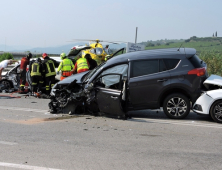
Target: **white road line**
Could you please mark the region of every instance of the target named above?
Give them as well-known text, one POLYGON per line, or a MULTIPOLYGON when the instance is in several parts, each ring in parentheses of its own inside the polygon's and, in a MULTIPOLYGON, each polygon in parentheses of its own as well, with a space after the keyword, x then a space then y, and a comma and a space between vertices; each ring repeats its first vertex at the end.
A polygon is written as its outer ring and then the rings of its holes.
POLYGON ((0 144, 9 145, 17 145, 17 143, 9 142, 4 141, 0 141, 0 144))
POLYGON ((39 112, 44 113, 49 111, 47 110, 42 110, 38 109, 26 108, 14 107, 10 107, 0 106, 0 109, 11 110, 16 110, 21 111, 19 110, 26 111, 31 112, 29 111, 35 112, 39 112))
MULTIPOLYGON (((146 123, 152 122, 153 123, 168 124, 183 125, 190 126, 203 127, 218 128, 222 128, 222 125, 215 122, 215 123, 210 124, 206 123, 202 123, 195 121, 187 121, 186 119, 184 123, 184 120, 177 121, 175 120, 166 120, 150 119, 144 118, 145 121, 146 119, 146 123)), ((136 120, 140 118, 132 118, 136 120)))
POLYGON ((21 169, 34 170, 62 170, 60 169, 56 169, 43 167, 33 166, 19 164, 15 164, 9 163, 0 162, 0 166, 5 167, 17 168, 21 169))

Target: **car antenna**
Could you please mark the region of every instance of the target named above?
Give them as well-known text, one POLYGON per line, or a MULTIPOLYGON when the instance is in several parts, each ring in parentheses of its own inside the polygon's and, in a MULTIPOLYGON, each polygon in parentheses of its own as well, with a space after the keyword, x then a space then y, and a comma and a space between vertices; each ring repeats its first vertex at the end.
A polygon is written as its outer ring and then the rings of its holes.
POLYGON ((181 47, 183 44, 182 42, 181 44, 177 51, 179 51, 181 47))

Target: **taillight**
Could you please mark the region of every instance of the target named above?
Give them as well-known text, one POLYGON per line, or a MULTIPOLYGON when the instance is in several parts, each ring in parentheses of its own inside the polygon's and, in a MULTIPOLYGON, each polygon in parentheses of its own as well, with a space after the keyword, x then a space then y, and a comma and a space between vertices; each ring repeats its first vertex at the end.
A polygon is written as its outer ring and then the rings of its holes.
POLYGON ((188 73, 188 75, 194 74, 198 76, 202 76, 205 75, 206 69, 204 68, 195 68, 197 69, 190 70, 188 73))

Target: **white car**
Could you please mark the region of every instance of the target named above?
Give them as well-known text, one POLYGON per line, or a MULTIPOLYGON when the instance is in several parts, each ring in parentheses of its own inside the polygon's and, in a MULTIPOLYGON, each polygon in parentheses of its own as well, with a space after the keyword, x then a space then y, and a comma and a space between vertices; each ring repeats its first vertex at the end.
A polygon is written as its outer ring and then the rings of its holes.
POLYGON ((216 75, 212 75, 204 81, 204 86, 209 90, 204 92, 203 93, 197 100, 193 106, 193 110, 195 113, 202 114, 210 114, 213 120, 219 123, 222 123, 222 77, 216 75))

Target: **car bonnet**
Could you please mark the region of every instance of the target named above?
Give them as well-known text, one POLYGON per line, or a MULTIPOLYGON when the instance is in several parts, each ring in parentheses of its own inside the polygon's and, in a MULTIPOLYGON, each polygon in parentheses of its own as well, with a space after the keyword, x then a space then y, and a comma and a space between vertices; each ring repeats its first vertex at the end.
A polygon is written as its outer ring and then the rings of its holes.
POLYGON ((61 81, 58 82, 58 84, 68 84, 75 80, 76 78, 77 82, 75 83, 82 83, 82 81, 81 80, 84 75, 88 73, 88 71, 84 72, 81 73, 75 74, 66 78, 61 81))
POLYGON ((222 86, 222 77, 217 75, 212 75, 206 79, 203 83, 205 86, 206 87, 208 87, 208 85, 215 85, 222 86))

